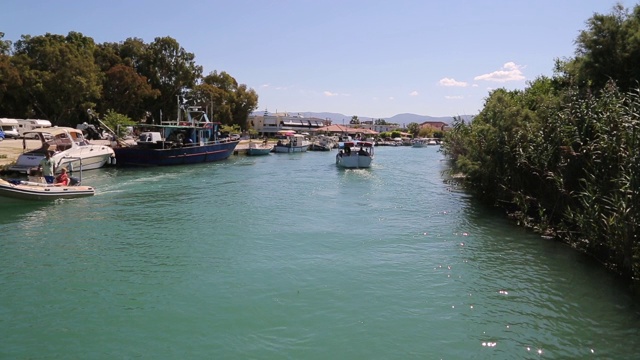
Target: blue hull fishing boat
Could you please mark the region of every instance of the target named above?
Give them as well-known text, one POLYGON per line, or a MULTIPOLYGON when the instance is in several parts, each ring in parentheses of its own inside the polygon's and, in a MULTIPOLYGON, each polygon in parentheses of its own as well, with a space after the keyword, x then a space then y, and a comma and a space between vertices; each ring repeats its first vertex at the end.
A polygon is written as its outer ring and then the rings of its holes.
POLYGON ((162 122, 158 125, 141 124, 134 127, 134 132, 139 134, 134 145, 120 141, 118 146, 114 147, 118 166, 158 166, 191 164, 220 161, 226 159, 232 154, 239 141, 218 140, 218 128, 220 124, 210 122, 205 112, 194 106, 180 108, 178 119, 174 121, 162 122))

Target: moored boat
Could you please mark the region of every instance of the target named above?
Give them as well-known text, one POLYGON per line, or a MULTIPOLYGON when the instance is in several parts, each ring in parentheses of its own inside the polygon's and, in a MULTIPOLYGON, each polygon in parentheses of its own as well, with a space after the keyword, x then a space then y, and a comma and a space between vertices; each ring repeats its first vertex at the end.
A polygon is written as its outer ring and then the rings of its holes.
POLYGON ((88 142, 84 137, 82 131, 67 127, 52 127, 37 129, 23 133, 27 137, 35 137, 41 141, 40 147, 33 150, 26 150, 26 140, 23 144, 24 152, 19 156, 15 164, 9 167, 8 170, 15 172, 26 174, 33 168, 37 168, 40 162, 45 156, 46 152, 51 152, 51 157, 55 163, 55 168, 58 170, 64 167, 71 172, 97 169, 114 162, 115 156, 114 150, 110 147, 106 145, 94 145, 88 142))
POLYGON ((345 168, 370 168, 374 157, 374 146, 372 142, 346 142, 339 145, 339 153, 336 156, 336 165, 345 168))
POLYGON ((304 135, 300 134, 291 134, 286 136, 288 140, 284 142, 280 141, 276 144, 274 148, 274 152, 279 153, 288 153, 303 152, 307 152, 310 144, 306 139, 304 135))
POLYGON ((427 139, 423 138, 417 138, 412 141, 412 147, 417 148, 427 147, 428 141, 427 139))
POLYGON ((218 139, 218 128, 220 124, 210 122, 205 112, 195 106, 181 107, 176 121, 171 121, 157 125, 142 124, 134 126, 134 131, 139 133, 136 143, 132 145, 120 143, 114 150, 116 155, 118 166, 159 166, 202 163, 218 161, 227 159, 232 154, 240 140, 228 141, 218 139))
POLYGON ((309 151, 331 151, 334 147, 334 143, 332 139, 326 136, 319 136, 313 140, 309 146, 309 151))
POLYGON ((247 150, 246 154, 250 156, 254 156, 267 155, 271 153, 274 147, 271 143, 270 145, 266 140, 263 142, 250 142, 248 147, 247 150))

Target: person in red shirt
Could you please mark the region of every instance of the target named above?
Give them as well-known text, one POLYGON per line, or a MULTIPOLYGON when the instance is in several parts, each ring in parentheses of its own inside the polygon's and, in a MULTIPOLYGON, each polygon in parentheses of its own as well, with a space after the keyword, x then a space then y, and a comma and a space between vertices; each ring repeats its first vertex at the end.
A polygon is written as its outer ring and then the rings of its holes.
POLYGON ((67 170, 66 168, 62 168, 60 174, 55 178, 55 182, 54 185, 57 186, 69 186, 70 180, 67 174, 67 170))

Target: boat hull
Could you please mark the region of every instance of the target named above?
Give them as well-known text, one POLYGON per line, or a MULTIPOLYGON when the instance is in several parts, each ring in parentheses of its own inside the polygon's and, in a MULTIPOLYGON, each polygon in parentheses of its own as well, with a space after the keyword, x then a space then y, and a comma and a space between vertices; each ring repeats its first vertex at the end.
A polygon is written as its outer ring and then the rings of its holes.
POLYGON ((144 146, 138 146, 120 147, 114 148, 115 154, 117 161, 116 166, 164 166, 202 163, 219 161, 227 159, 233 152, 239 141, 231 141, 201 145, 167 148, 152 148, 144 146))
POLYGON ((249 156, 255 156, 268 155, 272 152, 273 148, 271 147, 267 147, 269 148, 248 148, 246 154, 249 156))
POLYGON ((288 146, 285 145, 281 146, 275 146, 274 151, 274 152, 279 153, 292 153, 303 152, 307 152, 309 146, 308 145, 300 146, 288 146))
POLYGON ((95 195, 95 190, 93 187, 85 186, 56 186, 26 182, 22 182, 19 184, 14 184, 0 179, 0 196, 25 200, 34 200, 43 201, 61 199, 68 199, 92 196, 95 195))
POLYGON ((367 168, 371 167, 371 165, 373 158, 372 156, 364 155, 358 155, 357 153, 353 153, 350 155, 344 154, 340 154, 336 155, 336 165, 340 167, 347 168, 367 168))
MULTIPOLYGON (((83 170, 92 170, 104 167, 106 165, 111 163, 114 156, 114 152, 109 146, 93 145, 88 145, 81 148, 74 148, 70 150, 54 154, 52 157, 56 165, 56 169, 67 168, 70 172, 83 170)), ((38 167, 40 162, 44 157, 44 152, 28 152, 20 155, 15 164, 7 169, 10 171, 27 174, 32 169, 38 167)))

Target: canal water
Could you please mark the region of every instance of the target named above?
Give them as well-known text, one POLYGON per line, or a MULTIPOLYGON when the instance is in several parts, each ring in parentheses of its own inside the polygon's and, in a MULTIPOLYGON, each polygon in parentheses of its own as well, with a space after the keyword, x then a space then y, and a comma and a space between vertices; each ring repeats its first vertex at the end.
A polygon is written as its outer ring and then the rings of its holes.
POLYGON ((0 359, 500 359, 581 358, 640 359, 640 307, 623 284, 589 259, 560 244, 514 226, 498 211, 482 206, 442 176, 447 164, 438 148, 379 147, 372 169, 348 170, 335 168, 334 153, 274 154, 262 157, 233 156, 224 162, 184 167, 133 169, 108 168, 83 173, 83 183, 97 188, 95 197, 46 203, 26 203, 0 198, 0 359))

